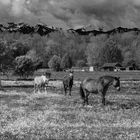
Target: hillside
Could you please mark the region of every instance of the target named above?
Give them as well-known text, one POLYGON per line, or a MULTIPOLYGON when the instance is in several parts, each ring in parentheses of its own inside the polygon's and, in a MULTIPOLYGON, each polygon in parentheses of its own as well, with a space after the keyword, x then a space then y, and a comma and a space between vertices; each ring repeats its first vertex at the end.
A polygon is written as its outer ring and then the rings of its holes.
POLYGON ((118 62, 125 67, 135 65, 135 69, 139 69, 140 65, 140 34, 140 29, 136 28, 130 28, 132 29, 120 27, 107 31, 103 31, 102 29, 94 30, 94 28, 86 27, 81 28, 77 29, 71 29, 65 30, 60 28, 50 27, 46 26, 48 25, 39 24, 32 26, 28 24, 22 23, 9 23, 5 25, 0 24, 0 62, 1 64, 0 69, 15 69, 15 60, 20 59, 27 57, 33 61, 33 65, 37 68, 50 68, 57 71, 68 69, 74 66, 79 67, 95 66, 98 70, 101 66, 106 63, 114 63, 118 62))
MULTIPOLYGON (((28 25, 30 24, 22 23, 15 23, 11 22, 10 24, 9 22, 7 26, 2 24, 0 24, 0 32, 7 32, 11 33, 13 32, 17 32, 25 34, 32 34, 37 33, 42 36, 45 35, 46 35, 52 32, 59 31, 64 31, 61 28, 49 27, 47 25, 43 24, 38 24, 34 26, 28 25)), ((75 29, 71 29, 65 30, 69 33, 73 33, 74 34, 76 33, 80 35, 101 35, 99 34, 112 35, 118 33, 122 33, 131 32, 133 31, 138 34, 139 32, 140 34, 140 29, 138 28, 125 28, 121 27, 115 28, 111 30, 106 31, 100 30, 95 30, 91 28, 91 29, 86 30, 86 29, 84 26, 83 28, 75 29)))

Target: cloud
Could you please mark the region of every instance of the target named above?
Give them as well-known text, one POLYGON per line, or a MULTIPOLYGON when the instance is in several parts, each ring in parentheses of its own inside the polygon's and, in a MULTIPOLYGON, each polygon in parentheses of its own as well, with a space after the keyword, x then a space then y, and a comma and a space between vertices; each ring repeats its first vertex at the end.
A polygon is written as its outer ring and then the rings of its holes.
POLYGON ((42 22, 47 24, 50 25, 67 28, 73 28, 91 24, 97 28, 101 26, 103 26, 107 29, 108 29, 120 26, 127 27, 140 27, 140 19, 139 15, 140 9, 140 0, 86 0, 0 0, 0 20, 3 22, 10 21, 17 21, 15 22, 22 21, 22 20, 27 22, 32 23, 42 22))
MULTIPOLYGON (((140 2, 136 1, 133 2, 129 0, 85 0, 72 0, 74 1, 70 2, 70 8, 74 8, 76 12, 74 13, 78 13, 80 15, 84 15, 85 17, 84 19, 88 22, 86 23, 92 24, 96 26, 103 26, 109 28, 113 28, 119 26, 123 26, 127 27, 138 26, 140 27, 140 25, 137 24, 139 20, 139 18, 138 14, 136 15, 139 11, 139 10, 134 7, 139 5, 137 4, 140 4, 140 2)), ((77 18, 80 18, 81 16, 78 16, 78 14, 77 15, 77 18)))
POLYGON ((1 4, 6 5, 7 5, 11 3, 11 0, 0 0, 1 4))

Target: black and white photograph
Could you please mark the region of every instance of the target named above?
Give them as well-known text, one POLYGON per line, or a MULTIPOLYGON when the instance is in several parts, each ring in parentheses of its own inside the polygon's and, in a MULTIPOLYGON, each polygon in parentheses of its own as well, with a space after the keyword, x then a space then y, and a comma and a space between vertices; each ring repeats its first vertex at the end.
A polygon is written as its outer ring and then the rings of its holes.
POLYGON ((140 140, 140 0, 0 0, 0 140, 140 140))

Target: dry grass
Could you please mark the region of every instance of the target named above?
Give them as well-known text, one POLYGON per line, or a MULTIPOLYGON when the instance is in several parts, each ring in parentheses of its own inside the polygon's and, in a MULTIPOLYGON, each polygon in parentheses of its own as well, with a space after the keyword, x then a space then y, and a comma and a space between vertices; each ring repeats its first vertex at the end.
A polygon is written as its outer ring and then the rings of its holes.
POLYGON ((82 139, 107 140, 133 140, 140 139, 140 98, 138 84, 136 84, 129 86, 131 85, 123 85, 122 91, 118 93, 112 89, 110 89, 107 98, 107 104, 105 107, 101 105, 101 99, 100 95, 96 95, 90 96, 90 106, 84 107, 81 104, 81 100, 78 94, 78 90, 73 91, 73 96, 71 97, 67 96, 66 98, 62 93, 56 93, 52 92, 35 94, 30 90, 30 92, 24 90, 20 91, 14 90, 1 91, 0 94, 0 139, 5 140, 22 140, 20 139, 29 140, 35 139, 33 140, 62 139, 74 139, 78 140, 82 139))

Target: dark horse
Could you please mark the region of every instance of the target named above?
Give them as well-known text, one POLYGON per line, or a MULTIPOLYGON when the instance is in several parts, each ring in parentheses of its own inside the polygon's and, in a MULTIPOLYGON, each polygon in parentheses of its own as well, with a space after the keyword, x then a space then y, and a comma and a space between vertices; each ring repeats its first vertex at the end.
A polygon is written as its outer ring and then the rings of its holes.
POLYGON ((120 88, 120 80, 119 80, 120 78, 119 77, 109 76, 102 76, 96 80, 90 78, 86 78, 80 85, 80 92, 81 98, 85 101, 83 102, 84 106, 87 102, 87 106, 89 104, 88 101, 88 97, 90 93, 96 94, 99 93, 102 95, 102 104, 105 105, 105 96, 107 91, 109 87, 109 86, 113 85, 119 92, 120 88))
POLYGON ((67 89, 69 89, 69 94, 71 97, 71 92, 73 84, 73 71, 71 71, 70 70, 69 75, 64 76, 63 81, 63 83, 65 95, 67 94, 67 89))

